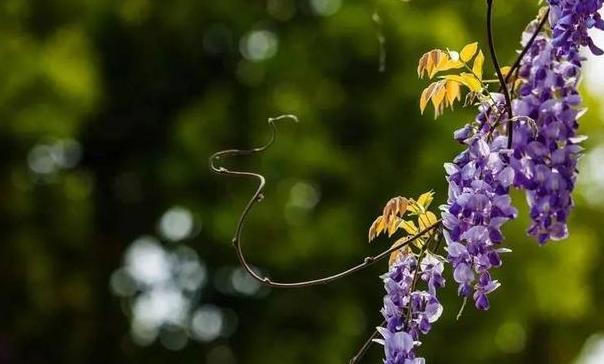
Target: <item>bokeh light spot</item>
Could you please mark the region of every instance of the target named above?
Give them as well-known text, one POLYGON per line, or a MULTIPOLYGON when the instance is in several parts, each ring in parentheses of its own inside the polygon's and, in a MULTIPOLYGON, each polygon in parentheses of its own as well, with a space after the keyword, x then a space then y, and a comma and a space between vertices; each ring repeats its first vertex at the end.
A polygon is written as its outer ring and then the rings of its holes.
POLYGON ((273 57, 276 53, 278 49, 278 38, 273 32, 266 30, 256 30, 248 33, 241 39, 240 50, 243 56, 250 61, 262 61, 273 57))
POLYGON ((170 278, 170 262, 167 254, 161 246, 158 240, 152 237, 146 236, 135 240, 126 252, 125 258, 127 271, 134 279, 146 285, 152 285, 165 282, 170 278))
POLYGON ((318 15, 325 16, 329 16, 333 15, 341 8, 342 2, 341 0, 310 0, 310 4, 314 12, 318 15))
POLYGON ((223 328, 223 315, 220 309, 212 305, 204 305, 193 314, 191 329, 196 339, 206 342, 211 341, 219 337, 223 328))
POLYGON ((191 212, 186 208, 175 206, 166 211, 162 216, 159 223, 160 234, 166 239, 172 241, 178 241, 189 237, 194 227, 194 221, 191 212))

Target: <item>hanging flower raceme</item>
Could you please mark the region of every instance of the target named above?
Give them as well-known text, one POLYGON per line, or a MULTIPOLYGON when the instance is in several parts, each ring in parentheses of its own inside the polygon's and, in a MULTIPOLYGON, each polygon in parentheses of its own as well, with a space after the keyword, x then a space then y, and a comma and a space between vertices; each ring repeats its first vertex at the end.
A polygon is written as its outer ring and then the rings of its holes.
POLYGON ((550 21, 553 33, 553 42, 555 47, 565 54, 572 49, 576 49, 580 46, 588 46, 592 52, 597 55, 603 55, 604 51, 595 45, 588 33, 588 29, 593 28, 604 30, 604 21, 597 11, 603 6, 604 0, 548 0, 550 7, 550 21))
POLYGON ((458 293, 465 298, 473 295, 477 309, 485 310, 489 308, 489 301, 487 295, 499 287, 499 283, 491 278, 490 269, 502 266, 500 254, 503 250, 499 246, 503 239, 501 227, 505 222, 516 217, 516 209, 511 206, 511 199, 508 193, 514 179, 514 171, 508 164, 510 152, 507 148, 507 136, 498 135, 496 128, 499 121, 504 119, 501 95, 494 94, 495 102, 481 106, 476 125, 467 125, 455 133, 455 139, 467 145, 467 149, 457 156, 453 163, 447 163, 445 167, 449 184, 449 194, 448 203, 441 207, 447 245, 448 258, 453 267, 455 280, 459 285, 458 293))
POLYGON ((519 71, 520 85, 517 98, 513 103, 514 114, 524 116, 533 122, 521 121, 514 125, 513 155, 510 162, 515 171, 515 185, 526 190, 532 223, 528 230, 529 234, 533 236, 542 244, 550 240, 559 240, 568 237, 567 219, 573 202, 571 194, 575 186, 577 175, 577 161, 582 149, 579 144, 583 138, 577 136, 578 118, 581 113, 580 105, 581 101, 577 88, 580 74, 581 59, 578 52, 578 47, 560 49, 544 35, 539 35, 523 60, 519 71))
POLYGON ((444 279, 442 275, 444 268, 442 261, 432 254, 426 254, 418 265, 418 259, 412 252, 399 257, 397 261, 392 265, 388 273, 383 276, 384 284, 387 293, 384 299, 384 305, 381 311, 386 321, 386 326, 377 328, 383 339, 375 340, 384 345, 385 355, 384 364, 417 364, 424 363, 424 359, 416 356, 415 349, 421 344, 420 336, 429 332, 433 323, 441 316, 443 308, 436 296, 436 289, 444 286, 444 279), (415 289, 418 277, 428 285, 428 292, 415 289))
POLYGON ((433 323, 441 316, 443 309, 437 297, 437 290, 445 285, 443 275, 445 259, 431 252, 432 247, 430 243, 436 239, 438 232, 434 231, 439 223, 434 215, 428 208, 433 198, 433 192, 428 192, 420 196, 417 201, 400 197, 393 198, 386 205, 381 216, 376 218, 369 231, 369 241, 374 240, 379 234, 386 234, 391 237, 398 231, 408 234, 395 242, 392 247, 401 247, 392 253, 388 272, 382 276, 386 292, 382 312, 386 325, 377 329, 383 338, 374 340, 384 346, 386 364, 417 364, 424 363, 424 359, 416 355, 416 348, 421 345, 420 337, 430 331, 433 323), (413 241, 406 241, 411 236, 415 237, 413 241), (423 234, 426 229, 432 230, 423 234), (412 218, 417 218, 417 224, 412 218), (426 289, 419 289, 420 285, 426 289))

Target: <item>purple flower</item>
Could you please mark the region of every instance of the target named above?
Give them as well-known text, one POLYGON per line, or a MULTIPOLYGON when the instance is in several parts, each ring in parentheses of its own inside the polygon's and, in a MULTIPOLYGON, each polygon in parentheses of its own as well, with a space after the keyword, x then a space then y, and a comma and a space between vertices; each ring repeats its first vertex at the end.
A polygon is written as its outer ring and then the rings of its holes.
POLYGON ((596 46, 591 38, 588 34, 588 29, 593 28, 604 30, 604 21, 597 11, 602 7, 604 0, 548 0, 550 7, 550 22, 553 32, 553 46, 563 54, 567 54, 573 50, 577 50, 581 46, 585 46, 589 47, 593 54, 598 55, 604 54, 603 50, 596 46))
POLYGON ((468 297, 473 294, 476 307, 483 310, 489 307, 486 295, 496 289, 500 285, 495 281, 491 280, 489 271, 502 265, 499 245, 503 240, 501 226, 507 221, 516 217, 516 209, 512 206, 508 192, 515 178, 516 171, 508 165, 512 151, 507 149, 507 137, 499 134, 498 122, 507 118, 503 113, 503 100, 501 95, 494 94, 495 103, 481 105, 475 125, 467 125, 455 134, 456 139, 466 145, 467 149, 458 155, 453 162, 445 164, 449 186, 449 195, 447 204, 441 207, 449 262, 452 264, 454 280, 459 284, 458 289, 459 296, 468 297))
MULTIPOLYGON (((577 175, 577 160, 582 149, 578 144, 582 139, 577 137, 580 98, 577 88, 580 72, 581 59, 576 48, 563 49, 544 35, 539 35, 522 61, 520 69, 521 82, 518 98, 512 103, 515 115, 530 118, 534 122, 520 121, 514 127, 513 154, 510 159, 510 165, 515 172, 514 186, 525 189, 532 223, 527 232, 542 244, 550 240, 559 240, 568 237, 567 219, 573 204, 571 194, 575 186, 577 175)), ((572 1, 559 1, 560 5, 566 6, 572 1)), ((572 3, 594 3, 589 0, 572 3)))
POLYGON ((397 260, 390 268, 389 272, 383 276, 384 284, 387 293, 384 298, 384 305, 381 311, 386 321, 385 327, 377 328, 383 339, 375 340, 384 346, 386 364, 424 364, 424 358, 416 357, 415 348, 421 345, 420 336, 429 332, 433 324, 442 314, 442 306, 436 296, 436 289, 443 287, 445 283, 442 273, 444 269, 442 259, 429 253, 425 255, 419 264, 416 256, 411 253, 406 253, 397 260), (421 280, 428 285, 428 292, 416 289, 415 285, 421 280))

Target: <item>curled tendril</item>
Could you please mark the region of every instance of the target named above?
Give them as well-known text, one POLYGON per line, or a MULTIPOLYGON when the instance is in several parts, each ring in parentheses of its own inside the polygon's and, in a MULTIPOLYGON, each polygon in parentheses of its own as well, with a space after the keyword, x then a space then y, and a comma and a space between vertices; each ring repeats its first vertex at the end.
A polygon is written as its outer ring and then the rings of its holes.
POLYGON ((326 284, 348 276, 356 272, 364 269, 387 257, 393 252, 402 248, 440 226, 441 220, 427 227, 415 235, 407 237, 401 244, 395 246, 377 255, 365 257, 362 262, 339 273, 316 279, 297 282, 278 282, 271 280, 268 276, 260 274, 253 269, 247 261, 241 247, 241 239, 244 227, 251 209, 259 202, 263 200, 264 196, 263 192, 266 184, 266 180, 264 176, 258 173, 243 171, 238 171, 230 170, 222 166, 217 166, 217 161, 225 157, 247 155, 251 155, 265 151, 275 142, 277 134, 277 130, 275 122, 284 119, 289 119, 297 122, 299 120, 293 115, 282 115, 277 117, 267 119, 272 131, 269 141, 265 144, 259 147, 245 150, 235 149, 231 149, 218 152, 212 155, 209 159, 209 165, 211 170, 217 174, 235 177, 246 177, 256 179, 258 183, 258 187, 252 196, 241 214, 235 231, 235 235, 232 241, 237 256, 242 266, 254 279, 267 286, 275 288, 300 288, 326 284))

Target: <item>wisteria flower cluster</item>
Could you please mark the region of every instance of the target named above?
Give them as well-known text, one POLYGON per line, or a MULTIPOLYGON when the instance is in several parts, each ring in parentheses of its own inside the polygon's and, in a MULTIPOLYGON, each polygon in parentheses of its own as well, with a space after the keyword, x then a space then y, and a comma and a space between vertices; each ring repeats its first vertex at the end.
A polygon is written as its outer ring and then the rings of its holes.
POLYGON ((443 309, 436 295, 436 289, 444 286, 444 279, 442 275, 444 268, 442 261, 430 254, 426 255, 418 265, 418 258, 412 254, 408 254, 396 261, 389 272, 383 276, 384 284, 387 294, 384 298, 384 305, 382 313, 386 321, 385 327, 377 328, 384 340, 376 340, 384 345, 386 358, 384 362, 388 364, 403 363, 424 363, 423 357, 416 357, 414 348, 421 345, 420 336, 429 332, 433 324, 442 314, 443 309), (420 276, 422 281, 428 283, 429 291, 416 290, 414 286, 416 282, 416 275, 420 276))
POLYGON ((434 79, 421 93, 419 104, 421 113, 432 103, 436 118, 465 98, 464 106, 478 106, 476 119, 454 132, 454 139, 465 148, 450 162, 444 165, 448 187, 448 201, 440 207, 440 218, 428 209, 433 200, 433 192, 423 193, 417 200, 401 197, 391 199, 369 229, 369 242, 383 234, 390 238, 402 234, 387 251, 364 259, 362 263, 341 273, 315 280, 292 283, 280 283, 258 273, 247 263, 241 248, 241 231, 250 208, 263 198, 264 176, 255 173, 231 171, 214 165, 221 157, 253 154, 267 149, 274 140, 276 130, 274 121, 284 118, 297 119, 289 114, 269 120, 274 136, 267 145, 250 150, 228 150, 216 153, 210 159, 210 166, 216 173, 237 176, 256 177, 259 187, 242 214, 233 243, 242 265, 251 276, 263 284, 277 288, 305 287, 328 283, 362 269, 389 255, 389 270, 382 277, 386 293, 381 311, 384 321, 351 362, 356 363, 372 340, 384 346, 385 364, 422 364, 426 361, 417 353, 423 339, 444 311, 436 292, 445 285, 444 269, 449 264, 459 294, 465 302, 472 299, 477 310, 489 310, 489 295, 500 287, 492 269, 502 267, 502 254, 511 251, 503 246, 502 225, 518 216, 510 196, 511 189, 524 190, 532 221, 526 232, 540 243, 567 238, 569 231, 567 223, 573 204, 572 194, 578 174, 577 163, 582 151, 581 142, 586 138, 578 135, 579 119, 584 111, 578 88, 582 66, 581 47, 588 47, 596 56, 604 53, 589 36, 588 30, 594 28, 604 30, 604 21, 598 13, 604 4, 604 0, 548 0, 538 19, 530 23, 522 36, 522 50, 512 66, 500 67, 493 40, 492 23, 493 0, 487 0, 487 25, 490 57, 498 80, 484 80, 485 55, 476 42, 468 44, 459 51, 436 49, 427 52, 420 58, 417 70, 418 76, 434 79), (500 88, 497 92, 490 90, 494 84, 500 88), (440 245, 444 236, 445 246, 440 245))
MULTIPOLYGON (((489 309, 489 301, 487 295, 499 287, 499 283, 491 278, 489 270, 503 265, 499 254, 504 251, 499 247, 503 240, 501 226, 507 221, 516 217, 517 211, 511 204, 511 199, 508 193, 514 179, 514 170, 507 164, 510 152, 507 148, 507 137, 495 134, 493 141, 488 141, 487 135, 493 131, 493 126, 501 115, 501 100, 491 105, 484 104, 477 119, 477 131, 467 138, 471 126, 467 125, 455 133, 456 139, 467 145, 467 149, 457 156, 453 162, 444 165, 448 175, 449 189, 449 204, 442 207, 443 224, 446 228, 444 234, 448 244, 447 250, 449 259, 454 271, 454 279, 459 285, 459 295, 465 297, 473 296, 477 308, 484 310, 489 309)), ((500 99, 499 95, 494 96, 500 99)))
MULTIPOLYGON (((437 236, 435 232, 429 232, 414 241, 414 248, 408 244, 407 237, 398 240, 393 244, 393 248, 402 247, 391 255, 389 272, 382 276, 386 293, 381 312, 385 320, 385 326, 377 329, 383 338, 375 341, 384 345, 387 364, 405 363, 410 364, 417 364, 425 362, 423 358, 416 356, 415 349, 422 344, 420 338, 431 330, 433 324, 441 316, 443 309, 437 297, 437 290, 446 284, 443 275, 445 258, 430 252, 437 236), (420 290, 420 283, 425 288, 420 290)), ((377 217, 369 231, 370 242, 382 233, 392 236, 398 231, 403 231, 411 236, 421 235, 421 231, 437 222, 436 216, 428 210, 433 198, 433 193, 429 192, 420 196, 417 200, 398 197, 391 199, 386 205, 382 215, 377 217)))
POLYGON ((581 99, 576 88, 580 73, 580 61, 577 49, 571 49, 565 54, 559 52, 545 36, 540 36, 533 44, 521 65, 519 74, 522 79, 517 98, 513 103, 515 114, 526 116, 535 121, 537 129, 533 131, 527 123, 520 123, 515 126, 513 148, 514 152, 510 162, 516 172, 515 186, 525 189, 530 209, 530 216, 533 221, 528 233, 543 243, 550 239, 557 240, 567 238, 568 232, 566 221, 573 203, 571 195, 574 187, 577 173, 577 160, 582 149, 578 144, 583 138, 577 136, 578 121, 581 99))
MULTIPOLYGON (((502 266, 501 254, 510 250, 503 247, 502 225, 518 216, 509 194, 511 187, 525 191, 532 221, 527 233, 543 245, 549 240, 561 240, 568 236, 567 220, 573 204, 572 194, 577 176, 577 162, 582 150, 580 144, 585 138, 577 134, 578 120, 583 112, 577 88, 581 73, 580 47, 586 46, 595 54, 603 54, 588 35, 587 30, 594 27, 604 30, 604 22, 598 13, 603 4, 603 0, 549 0, 549 30, 543 22, 531 22, 523 35, 521 44, 525 48, 516 66, 497 69, 502 92, 491 92, 482 78, 482 53, 473 42, 459 52, 448 50, 432 50, 419 59, 418 75, 431 78, 440 73, 459 69, 473 71, 442 76, 425 89, 420 100, 421 111, 432 101, 437 117, 457 100, 461 100, 461 88, 467 88, 466 104, 477 104, 479 112, 475 121, 454 132, 454 138, 466 148, 450 163, 445 164, 449 191, 447 203, 441 207, 443 232, 446 242, 447 262, 452 266, 453 278, 458 285, 458 294, 465 299, 472 298, 477 309, 488 310, 490 306, 488 295, 501 285, 492 276, 492 269, 502 266)), ((420 334, 426 334, 442 309, 433 288, 429 292, 414 290, 415 275, 426 277, 416 254, 410 251, 395 262, 384 277, 386 292, 382 313, 387 321, 385 327, 379 329, 385 349, 385 364, 423 363, 423 359, 414 354, 420 343, 420 334)), ((440 281, 443 266, 441 261, 438 265, 440 281)))
POLYGON ((593 40, 589 36, 587 30, 594 27, 604 31, 604 21, 598 11, 603 5, 604 0, 548 0, 550 7, 550 22, 553 33, 553 42, 555 47, 565 53, 580 46, 588 46, 594 55, 603 55, 604 51, 594 44, 593 40))

